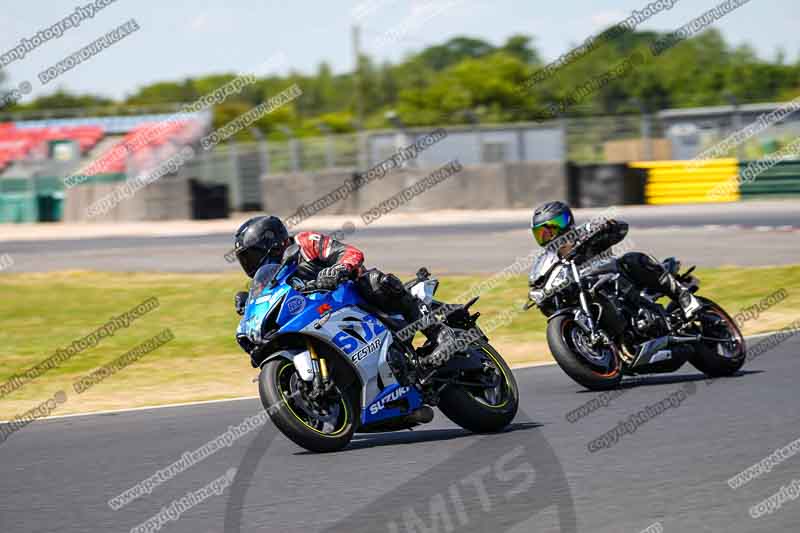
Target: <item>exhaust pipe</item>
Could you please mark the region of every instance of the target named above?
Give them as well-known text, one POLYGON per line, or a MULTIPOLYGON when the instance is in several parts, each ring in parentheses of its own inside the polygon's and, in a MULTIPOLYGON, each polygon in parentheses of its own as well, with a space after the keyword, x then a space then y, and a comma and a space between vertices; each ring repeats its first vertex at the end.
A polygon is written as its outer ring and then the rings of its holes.
POLYGON ((702 335, 686 336, 678 336, 666 335, 643 343, 636 358, 631 366, 633 368, 645 366, 650 364, 673 359, 673 354, 669 347, 690 343, 697 342, 702 339, 702 335))

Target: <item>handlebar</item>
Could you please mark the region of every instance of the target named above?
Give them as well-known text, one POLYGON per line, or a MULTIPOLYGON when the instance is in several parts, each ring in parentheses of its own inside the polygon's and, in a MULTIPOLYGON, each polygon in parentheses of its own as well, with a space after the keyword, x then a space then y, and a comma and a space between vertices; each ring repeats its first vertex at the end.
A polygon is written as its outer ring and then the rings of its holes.
POLYGON ((310 280, 312 281, 305 282, 304 286, 299 289, 295 289, 301 294, 308 294, 316 292, 330 292, 336 289, 322 288, 318 287, 315 280, 310 280))
POLYGON ((306 282, 302 288, 298 290, 298 292, 303 293, 309 293, 314 292, 317 290, 316 283, 315 281, 308 281, 310 282, 306 282))

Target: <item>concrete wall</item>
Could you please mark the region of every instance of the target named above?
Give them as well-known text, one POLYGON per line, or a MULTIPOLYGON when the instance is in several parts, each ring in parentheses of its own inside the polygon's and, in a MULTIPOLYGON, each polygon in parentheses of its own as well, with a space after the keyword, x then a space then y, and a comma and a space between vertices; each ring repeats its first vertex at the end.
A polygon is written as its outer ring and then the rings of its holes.
POLYGON ((550 162, 528 163, 527 162, 506 164, 508 174, 506 184, 508 199, 508 207, 529 207, 546 201, 563 200, 567 199, 567 182, 566 165, 561 162, 550 162))
POLYGON ((141 189, 132 196, 124 199, 106 214, 90 217, 88 213, 88 207, 126 182, 122 181, 110 183, 88 183, 66 189, 64 204, 64 222, 122 221, 183 220, 191 219, 192 213, 191 206, 192 198, 188 178, 169 178, 159 180, 141 189))
MULTIPOLYGON (((465 166, 462 170, 415 197, 397 210, 407 212, 443 209, 487 209, 524 208, 549 200, 567 198, 567 182, 565 165, 557 162, 519 162, 465 166)), ((151 183, 120 203, 106 214, 90 218, 87 211, 89 206, 122 185, 123 181, 108 183, 88 183, 65 190, 64 220, 68 222, 99 221, 124 221, 190 219, 192 215, 192 202, 189 178, 167 177, 151 183)), ((303 205, 309 205, 340 187, 353 176, 354 169, 350 168, 310 173, 296 173, 262 176, 263 211, 286 217, 292 215, 303 205)), ((438 167, 416 168, 393 169, 383 177, 366 184, 318 212, 326 214, 362 214, 427 176, 438 167)))
MULTIPOLYGON (((414 198, 397 210, 408 212, 439 209, 499 209, 531 206, 548 200, 565 199, 567 195, 567 183, 565 165, 558 162, 520 162, 465 166, 461 171, 414 198)), ((263 203, 264 211, 281 216, 290 216, 302 205, 309 205, 344 184, 352 176, 353 168, 309 174, 300 173, 269 175, 262 178, 263 203)), ((325 214, 361 214, 430 174, 435 168, 418 168, 392 169, 383 177, 365 185, 320 211, 325 214)))

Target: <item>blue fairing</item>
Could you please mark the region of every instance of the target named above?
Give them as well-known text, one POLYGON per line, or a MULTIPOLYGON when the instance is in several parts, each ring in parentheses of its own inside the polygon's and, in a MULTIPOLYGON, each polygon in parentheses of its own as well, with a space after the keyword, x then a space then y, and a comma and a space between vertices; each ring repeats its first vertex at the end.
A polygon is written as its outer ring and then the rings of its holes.
POLYGON ((327 310, 334 312, 347 307, 357 306, 363 302, 355 291, 352 282, 345 282, 332 292, 319 292, 303 295, 291 288, 278 315, 278 323, 280 333, 300 331, 317 319, 327 310))
POLYGON ((402 387, 396 383, 386 383, 382 389, 377 386, 379 369, 386 366, 385 354, 391 341, 391 334, 383 323, 375 317, 359 308, 363 303, 352 281, 343 282, 336 290, 300 294, 287 281, 298 270, 294 263, 282 267, 278 265, 266 265, 260 269, 254 278, 243 317, 237 330, 237 335, 246 337, 255 344, 262 343, 264 335, 275 335, 301 332, 306 335, 312 330, 314 335, 323 337, 354 365, 363 382, 361 420, 363 424, 369 424, 408 414, 423 404, 420 393, 414 387, 402 387), (324 326, 318 329, 312 325, 325 313, 330 313, 333 318, 324 326), (336 312, 348 308, 348 312, 343 315, 336 312))
POLYGON ((260 340, 261 329, 265 319, 277 311, 277 323, 280 333, 300 331, 323 314, 318 308, 327 304, 324 308, 334 312, 345 307, 357 306, 363 303, 354 288, 352 282, 344 282, 335 291, 300 294, 285 282, 297 269, 296 265, 287 265, 281 269, 275 277, 276 284, 267 283, 263 288, 257 287, 251 291, 243 317, 236 334, 243 334, 255 342, 260 340))
POLYGON ((404 387, 397 384, 392 384, 381 391, 371 404, 362 410, 362 424, 369 424, 405 415, 422 406, 423 403, 421 394, 413 387, 404 387), (399 406, 386 407, 391 402, 399 402, 399 406))

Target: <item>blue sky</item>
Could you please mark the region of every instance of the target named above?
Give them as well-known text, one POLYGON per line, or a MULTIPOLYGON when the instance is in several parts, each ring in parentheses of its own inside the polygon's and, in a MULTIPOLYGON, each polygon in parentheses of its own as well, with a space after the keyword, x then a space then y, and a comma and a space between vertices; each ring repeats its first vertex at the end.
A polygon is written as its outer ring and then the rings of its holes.
MULTIPOLYGON (((362 27, 362 49, 377 59, 400 59, 406 54, 457 35, 477 36, 498 45, 516 32, 531 35, 546 60, 553 60, 595 31, 629 16, 632 10, 645 7, 647 0, 561 0, 554 2, 531 0, 356 0, 332 2, 317 1, 198 0, 119 0, 76 28, 68 30, 62 37, 45 43, 22 59, 5 67, 6 84, 29 80, 35 89, 26 99, 53 92, 57 87, 121 97, 148 83, 213 73, 247 71, 275 54, 283 53, 288 61, 279 71, 285 72, 290 68, 310 74, 321 61, 327 61, 337 73, 352 69, 351 27, 357 23, 362 27), (36 74, 133 17, 141 29, 42 88, 36 74), (395 37, 386 41, 387 32, 395 37)), ((762 58, 773 59, 780 48, 786 53, 787 61, 797 61, 800 50, 800 14, 796 0, 753 0, 714 24, 731 43, 750 43, 762 58)), ((50 26, 91 0, 31 0, 11 3, 0 14, 0 54, 18 44, 20 39, 50 26)), ((678 27, 717 4, 719 0, 678 0, 673 9, 657 14, 639 28, 667 31, 678 27)))

